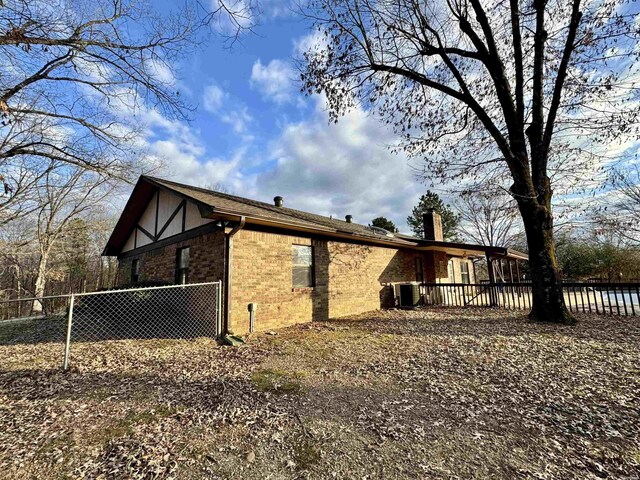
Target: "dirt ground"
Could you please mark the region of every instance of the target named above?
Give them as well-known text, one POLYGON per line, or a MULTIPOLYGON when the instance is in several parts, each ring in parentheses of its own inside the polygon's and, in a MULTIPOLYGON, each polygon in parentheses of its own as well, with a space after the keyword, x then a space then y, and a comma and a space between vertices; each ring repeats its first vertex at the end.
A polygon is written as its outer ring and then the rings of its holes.
POLYGON ((304 478, 565 479, 615 478, 636 480, 640 475, 640 322, 636 319, 580 315, 577 327, 563 327, 528 323, 523 314, 481 309, 435 309, 420 311, 382 311, 334 321, 297 326, 269 334, 252 335, 242 347, 219 347, 211 340, 137 340, 73 344, 70 372, 60 372, 61 343, 0 345, 0 477, 7 479, 44 478, 213 478, 274 479, 304 478))

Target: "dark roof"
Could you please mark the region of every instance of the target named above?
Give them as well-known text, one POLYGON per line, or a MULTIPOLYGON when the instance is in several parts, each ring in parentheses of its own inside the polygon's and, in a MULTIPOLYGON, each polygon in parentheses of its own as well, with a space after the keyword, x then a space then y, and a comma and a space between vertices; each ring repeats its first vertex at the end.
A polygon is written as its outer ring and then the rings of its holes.
MULTIPOLYGON (((511 254, 507 249, 499 247, 486 247, 478 245, 427 240, 402 234, 387 235, 368 226, 293 209, 229 194, 183 184, 155 177, 141 176, 132 193, 104 251, 104 255, 116 255, 120 253, 136 223, 144 211, 156 188, 165 189, 192 200, 206 211, 206 217, 214 219, 218 218, 223 219, 245 217, 247 224, 256 224, 267 225, 282 229, 311 231, 330 236, 338 236, 364 242, 382 243, 407 248, 434 248, 441 249, 452 248, 459 251, 486 252, 497 255, 511 254)), ((527 256, 522 253, 515 256, 527 256)))
POLYGON ((394 235, 393 237, 385 236, 375 232, 368 226, 356 223, 349 223, 345 221, 285 207, 278 207, 272 204, 237 196, 152 177, 143 177, 158 185, 179 193, 213 208, 213 212, 233 213, 249 217, 270 220, 276 223, 281 222, 304 227, 325 229, 329 232, 340 232, 378 240, 384 240, 405 245, 415 245, 414 241, 404 239, 394 235))

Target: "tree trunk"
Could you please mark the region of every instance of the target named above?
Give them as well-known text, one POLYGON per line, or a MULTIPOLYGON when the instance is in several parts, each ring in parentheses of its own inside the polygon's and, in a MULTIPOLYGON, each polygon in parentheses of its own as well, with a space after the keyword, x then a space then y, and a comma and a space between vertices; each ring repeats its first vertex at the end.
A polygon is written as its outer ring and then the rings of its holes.
POLYGON ((529 263, 531 272, 532 288, 532 309, 528 317, 534 321, 575 324, 575 320, 567 309, 564 300, 562 282, 557 263, 553 234, 553 221, 550 209, 539 205, 534 201, 522 201, 519 206, 521 211, 526 234, 529 251, 529 263))
MULTIPOLYGON (((39 259, 36 278, 34 291, 35 297, 40 297, 44 296, 46 283, 46 273, 49 253, 48 248, 42 251, 39 259)), ((44 308, 43 307, 43 302, 38 300, 34 300, 32 307, 32 311, 35 313, 42 313, 44 308)))

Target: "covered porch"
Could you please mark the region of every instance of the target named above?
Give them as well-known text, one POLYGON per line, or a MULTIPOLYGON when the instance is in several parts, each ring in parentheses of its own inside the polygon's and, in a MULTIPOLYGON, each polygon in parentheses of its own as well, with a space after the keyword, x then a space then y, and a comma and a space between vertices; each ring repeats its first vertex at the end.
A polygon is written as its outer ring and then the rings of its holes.
POLYGON ((473 282, 466 277, 466 281, 455 281, 456 276, 449 271, 451 262, 447 262, 448 278, 436 278, 431 282, 423 282, 421 286, 421 296, 425 305, 441 304, 455 306, 498 306, 506 308, 520 309, 531 308, 531 285, 527 278, 528 266, 528 256, 524 253, 509 248, 448 242, 428 241, 426 245, 419 246, 419 250, 433 253, 441 258, 460 258, 470 260, 473 266, 473 282))
POLYGON ((440 252, 445 254, 448 258, 453 257, 468 258, 473 262, 475 283, 487 283, 491 284, 506 283, 525 283, 528 279, 526 278, 528 255, 519 251, 503 247, 487 246, 461 243, 430 241, 424 241, 417 249, 426 252, 440 252), (488 278, 478 281, 478 271, 477 266, 482 260, 486 262, 488 278))

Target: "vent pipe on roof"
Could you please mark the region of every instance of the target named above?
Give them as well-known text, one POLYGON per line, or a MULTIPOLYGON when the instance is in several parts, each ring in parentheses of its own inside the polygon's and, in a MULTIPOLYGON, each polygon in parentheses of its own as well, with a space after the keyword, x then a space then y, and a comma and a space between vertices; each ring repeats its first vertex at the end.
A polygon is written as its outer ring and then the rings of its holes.
POLYGON ((345 219, 347 223, 352 223, 352 217, 353 219, 352 215, 347 215, 346 214, 345 219))
POLYGON ((283 205, 283 197, 279 196, 275 196, 277 197, 274 197, 274 205, 277 207, 282 207, 283 205))

